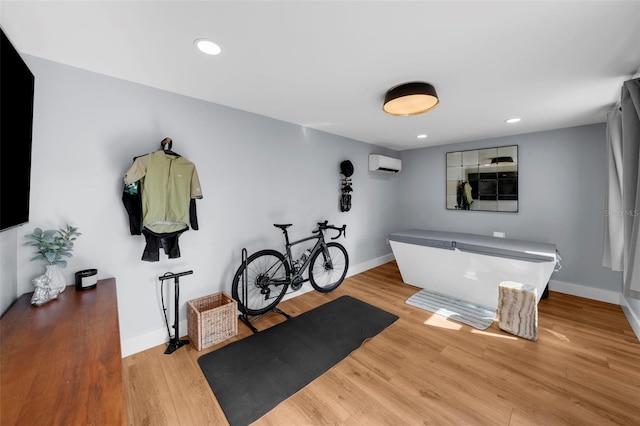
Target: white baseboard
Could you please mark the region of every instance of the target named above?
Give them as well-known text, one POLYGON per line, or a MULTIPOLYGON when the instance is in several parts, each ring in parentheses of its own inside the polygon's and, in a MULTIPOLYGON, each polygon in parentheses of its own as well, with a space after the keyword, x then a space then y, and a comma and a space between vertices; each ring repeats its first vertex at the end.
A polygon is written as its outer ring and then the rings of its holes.
POLYGON ((640 319, 633 309, 631 309, 627 300, 623 294, 620 294, 620 305, 636 336, 640 341, 640 319))
MULTIPOLYGON (((127 339, 121 340, 121 347, 122 357, 126 357, 162 344, 166 344, 169 340, 168 334, 166 328, 161 328, 149 332, 142 335, 127 339)), ((350 266, 347 275, 349 277, 363 272, 394 260, 393 254, 389 254, 360 264, 350 266)), ((282 300, 286 300, 303 294, 313 290, 310 284, 307 281, 299 290, 287 294, 282 300)), ((187 335, 187 319, 179 321, 179 330, 181 330, 182 337, 187 335)))
POLYGON ((348 271, 347 276, 348 277, 358 274, 382 265, 391 261, 395 260, 393 253, 389 253, 389 254, 382 256, 360 264, 351 266, 348 271))
POLYGON ((619 305, 621 293, 613 291, 580 285, 554 280, 549 280, 549 290, 572 295, 614 304, 619 305))

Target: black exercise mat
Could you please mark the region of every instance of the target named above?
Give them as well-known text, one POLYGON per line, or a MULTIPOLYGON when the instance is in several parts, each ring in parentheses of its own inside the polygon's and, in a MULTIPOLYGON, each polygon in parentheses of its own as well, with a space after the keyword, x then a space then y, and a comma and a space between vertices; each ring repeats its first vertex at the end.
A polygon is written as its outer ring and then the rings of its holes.
POLYGON ((373 306, 348 296, 343 296, 326 304, 265 330, 200 357, 198 362, 231 426, 250 424, 318 377, 362 345, 364 341, 378 334, 395 321, 398 317, 373 306))

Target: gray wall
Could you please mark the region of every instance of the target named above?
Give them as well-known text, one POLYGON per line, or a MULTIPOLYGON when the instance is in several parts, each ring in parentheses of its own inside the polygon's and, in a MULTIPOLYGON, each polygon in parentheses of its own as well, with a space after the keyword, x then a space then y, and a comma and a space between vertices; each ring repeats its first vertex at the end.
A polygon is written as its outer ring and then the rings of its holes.
POLYGON ((282 236, 271 224, 277 222, 293 222, 292 237, 306 236, 315 222, 325 219, 349 226, 345 242, 355 271, 368 268, 391 253, 385 242, 388 232, 417 227, 489 234, 502 230, 509 237, 556 243, 563 257, 563 270, 551 277, 556 280, 620 292, 622 275, 601 268, 606 162, 604 124, 406 151, 397 153, 355 141, 36 58, 26 58, 36 77, 36 92, 32 174, 31 215, 29 224, 1 233, 0 307, 5 310, 16 296, 33 290, 31 280, 45 271, 42 262, 31 262, 32 248, 24 246, 24 235, 35 227, 54 228, 69 222, 83 232, 65 275, 72 284, 74 271, 98 267, 100 278, 116 277, 122 338, 132 341, 148 335, 165 336, 157 278, 166 272, 195 271, 182 280, 180 319, 185 320, 184 301, 219 291, 230 292, 231 280, 244 246, 251 252, 267 246, 282 247, 282 236), (180 239, 182 258, 154 263, 142 262, 143 237, 129 235, 126 213, 121 201, 122 177, 135 156, 158 149, 160 140, 168 135, 175 140, 174 149, 197 164, 205 197, 197 203, 201 230, 186 232, 180 239), (519 214, 445 211, 445 152, 513 144, 519 145, 520 181, 520 210, 519 214), (353 208, 348 214, 338 212, 340 179, 338 163, 347 158, 355 164, 353 208), (367 172, 367 159, 370 152, 401 156, 404 168, 398 176, 367 172))
POLYGON ((400 177, 400 229, 421 228, 465 232, 489 235, 494 231, 506 232, 507 238, 556 243, 563 259, 562 270, 552 276, 552 280, 621 292, 622 273, 613 272, 601 266, 604 225, 604 208, 607 161, 604 123, 572 128, 412 150, 402 152, 403 171, 400 177), (445 154, 452 151, 501 146, 514 144, 519 146, 519 213, 507 213, 445 210, 445 154))
POLYGON ((0 232, 0 316, 3 315, 6 311, 17 298, 17 253, 16 249, 17 243, 17 228, 0 232))
POLYGON ((186 319, 185 304, 187 300, 221 291, 230 293, 232 276, 241 261, 241 248, 246 247, 250 253, 262 248, 282 248, 284 238, 272 223, 293 223, 292 238, 308 235, 318 221, 326 219, 338 225, 347 224, 347 238, 342 240, 351 257, 352 270, 357 270, 390 253, 384 239, 394 226, 396 203, 392 201, 398 192, 398 179, 368 173, 367 168, 368 153, 394 153, 367 144, 221 106, 28 56, 28 63, 36 78, 30 223, 2 234, 2 252, 16 253, 14 274, 2 272, 2 303, 33 289, 31 280, 44 272, 44 263, 30 261, 34 248, 24 246, 24 235, 36 227, 56 228, 68 223, 78 227, 82 234, 77 241, 74 257, 64 271, 70 284, 75 271, 97 267, 100 278, 113 277, 117 279, 121 337, 125 340, 152 333, 166 336, 159 297, 159 275, 193 269, 194 274, 181 280, 181 319, 186 319), (197 202, 200 230, 187 232, 180 237, 181 258, 169 261, 163 253, 160 262, 152 263, 140 261, 145 238, 130 235, 127 216, 121 200, 124 174, 135 156, 159 149, 161 140, 167 136, 174 138, 173 149, 196 164, 205 197, 197 202), (339 213, 340 176, 339 162, 348 158, 354 163, 352 211, 339 213))

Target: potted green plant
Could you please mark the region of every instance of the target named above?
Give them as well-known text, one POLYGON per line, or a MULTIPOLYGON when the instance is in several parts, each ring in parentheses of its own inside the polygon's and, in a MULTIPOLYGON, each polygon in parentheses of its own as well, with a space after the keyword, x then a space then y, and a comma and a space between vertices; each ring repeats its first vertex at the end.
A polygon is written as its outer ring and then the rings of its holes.
POLYGON ((37 255, 30 260, 44 260, 47 262, 46 271, 43 277, 48 277, 49 281, 40 277, 33 280, 37 291, 43 289, 37 289, 38 285, 46 286, 47 294, 43 297, 54 298, 66 288, 66 282, 60 269, 67 266, 67 258, 73 257, 72 252, 74 246, 74 242, 80 234, 78 229, 67 224, 65 228, 61 228, 56 230, 43 230, 40 228, 35 228, 34 232, 25 236, 28 240, 27 245, 31 245, 37 247, 37 255))

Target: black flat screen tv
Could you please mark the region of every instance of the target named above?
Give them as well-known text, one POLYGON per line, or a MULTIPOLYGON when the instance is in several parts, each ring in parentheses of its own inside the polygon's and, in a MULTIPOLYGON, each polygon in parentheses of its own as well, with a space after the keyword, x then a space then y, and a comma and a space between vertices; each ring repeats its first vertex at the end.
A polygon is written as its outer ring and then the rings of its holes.
POLYGON ((28 222, 29 216, 33 109, 34 93, 34 76, 8 38, 2 28, 0 28, 1 35, 0 54, 0 231, 28 222))

